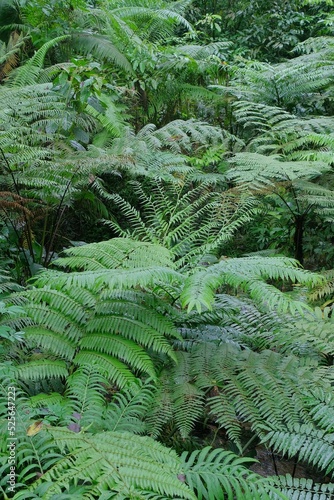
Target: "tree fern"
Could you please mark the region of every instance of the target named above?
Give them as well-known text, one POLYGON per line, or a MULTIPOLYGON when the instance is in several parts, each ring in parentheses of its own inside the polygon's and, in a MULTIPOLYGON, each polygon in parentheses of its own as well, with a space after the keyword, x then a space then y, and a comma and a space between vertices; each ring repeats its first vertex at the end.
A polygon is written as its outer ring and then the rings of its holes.
POLYGON ((233 106, 236 121, 244 127, 244 135, 247 140, 247 150, 265 154, 284 154, 285 159, 296 160, 317 160, 330 161, 330 151, 332 148, 332 141, 331 132, 333 124, 333 117, 321 116, 300 116, 291 113, 279 107, 266 105, 262 103, 243 101, 238 101, 233 106))
POLYGON ((310 179, 315 178, 328 171, 329 166, 322 162, 295 162, 279 161, 279 158, 265 156, 254 153, 239 153, 230 161, 236 165, 229 171, 227 175, 230 180, 234 180, 238 183, 247 183, 252 189, 259 189, 264 188, 268 185, 274 192, 275 186, 269 182, 292 182, 298 179, 310 179))
POLYGON ((326 88, 330 84, 332 76, 332 61, 331 48, 333 41, 327 38, 327 46, 319 49, 319 45, 314 51, 281 63, 273 64, 255 62, 251 62, 245 65, 244 69, 237 74, 235 85, 242 94, 248 100, 260 102, 271 105, 282 106, 288 107, 300 101, 301 97, 306 95, 310 96, 314 93, 326 88))

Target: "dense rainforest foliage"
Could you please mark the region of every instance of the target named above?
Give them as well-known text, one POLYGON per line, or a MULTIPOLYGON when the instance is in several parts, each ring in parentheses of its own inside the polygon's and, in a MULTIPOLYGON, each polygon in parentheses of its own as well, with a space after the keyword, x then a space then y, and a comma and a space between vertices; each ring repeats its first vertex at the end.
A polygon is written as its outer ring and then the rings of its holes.
POLYGON ((329 500, 334 498, 334 138, 334 3, 330 0, 5 0, 0 3, 0 421, 0 497, 5 499, 230 500, 294 499, 329 500))

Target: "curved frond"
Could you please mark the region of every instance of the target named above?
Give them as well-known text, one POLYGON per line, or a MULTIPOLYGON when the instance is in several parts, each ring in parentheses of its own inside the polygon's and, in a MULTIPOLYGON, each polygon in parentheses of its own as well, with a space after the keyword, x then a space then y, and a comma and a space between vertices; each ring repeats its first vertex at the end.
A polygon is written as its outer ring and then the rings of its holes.
MULTIPOLYGON (((190 454, 186 452, 182 454, 181 458, 183 462, 185 479, 188 484, 195 490, 199 500, 203 500, 207 499, 218 500, 222 499, 222 493, 229 499, 235 498, 239 500, 263 500, 272 498, 268 491, 268 481, 251 472, 246 467, 253 459, 237 457, 230 452, 223 450, 206 447, 199 451, 195 451, 190 454)), ((277 498, 281 498, 278 494, 277 498)))
POLYGON ((297 267, 297 261, 283 257, 247 257, 243 258, 226 258, 204 270, 200 269, 186 279, 181 295, 182 306, 187 307, 189 311, 195 308, 200 312, 203 307, 211 310, 216 290, 224 284, 243 290, 257 303, 267 308, 277 308, 281 311, 301 311, 308 307, 303 303, 296 301, 288 295, 281 292, 274 286, 266 283, 266 280, 278 279, 287 280, 293 283, 298 282, 313 286, 321 281, 321 277, 317 274, 306 271, 297 267))

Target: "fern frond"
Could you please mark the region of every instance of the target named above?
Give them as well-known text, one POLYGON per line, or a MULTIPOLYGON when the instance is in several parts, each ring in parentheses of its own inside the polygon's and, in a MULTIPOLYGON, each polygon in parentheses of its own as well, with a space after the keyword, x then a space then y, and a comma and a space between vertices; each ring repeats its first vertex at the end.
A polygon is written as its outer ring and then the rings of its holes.
POLYGON ((55 378, 64 377, 68 377, 68 371, 64 362, 59 360, 43 359, 39 361, 31 361, 28 363, 17 366, 17 375, 19 379, 26 380, 35 380, 55 378))
POLYGON ((319 359, 334 354, 333 319, 325 317, 320 309, 315 311, 315 314, 309 314, 304 318, 291 319, 291 326, 293 326, 294 333, 291 337, 291 329, 287 329, 284 325, 276 332, 272 343, 284 353, 291 352, 297 355, 307 355, 311 357, 318 357, 319 359))
POLYGON ((239 288, 248 293, 255 302, 269 308, 277 307, 280 311, 301 311, 307 307, 306 305, 295 301, 290 297, 271 285, 267 284, 264 280, 271 279, 281 279, 304 283, 310 286, 321 281, 320 276, 297 268, 297 262, 292 259, 281 257, 248 257, 233 259, 224 259, 218 264, 214 264, 206 270, 199 270, 187 278, 181 294, 181 302, 183 307, 187 307, 189 311, 196 307, 199 312, 204 308, 212 309, 215 291, 224 284, 239 288))
POLYGON ((54 271, 41 274, 40 278, 38 278, 38 284, 42 285, 47 282, 52 284, 56 288, 66 288, 66 290, 73 286, 86 288, 93 293, 102 288, 108 288, 111 290, 126 290, 139 286, 144 288, 151 287, 160 282, 171 283, 181 281, 182 279, 181 275, 172 269, 163 267, 154 266, 150 267, 127 269, 117 269, 98 271, 73 272, 67 274, 54 271))
POLYGON ((35 348, 38 347, 43 348, 47 352, 50 348, 53 353, 60 357, 69 361, 73 360, 75 353, 75 343, 69 339, 62 336, 60 337, 58 332, 54 332, 47 329, 36 326, 37 327, 25 327, 25 337, 27 345, 35 348))
POLYGON ((322 273, 323 274, 325 278, 325 282, 315 287, 315 289, 311 292, 310 296, 310 300, 313 301, 324 298, 325 297, 329 297, 334 294, 334 270, 329 270, 322 273))
POLYGON ((44 494, 46 499, 69 489, 70 484, 77 484, 77 480, 90 481, 91 485, 90 492, 92 496, 100 495, 107 490, 119 496, 124 496, 142 497, 150 492, 163 495, 167 498, 180 498, 195 500, 195 496, 189 487, 178 479, 177 474, 182 471, 180 461, 175 452, 164 447, 160 444, 147 437, 140 437, 124 432, 107 432, 91 436, 83 433, 77 434, 62 428, 53 428, 49 431, 60 448, 68 450, 69 454, 62 459, 31 486, 35 489, 42 483, 45 487, 44 494))
POLYGON ((279 452, 287 455, 291 457, 297 455, 300 461, 305 461, 323 470, 328 474, 332 472, 334 468, 334 448, 333 444, 334 440, 332 434, 327 434, 323 431, 315 429, 312 425, 300 425, 296 425, 285 430, 270 430, 264 439, 264 442, 273 447, 279 452))
POLYGON ((268 492, 268 483, 266 479, 261 479, 255 474, 249 471, 246 466, 253 460, 248 458, 238 458, 230 452, 224 450, 218 449, 213 450, 209 447, 205 447, 200 451, 195 451, 190 454, 184 452, 181 457, 183 464, 186 482, 195 490, 199 500, 206 499, 219 500, 223 498, 233 499, 262 500, 272 498, 268 492))
POLYGON ((238 183, 247 183, 251 189, 260 189, 268 185, 274 190, 274 186, 273 182, 281 181, 292 182, 298 179, 308 178, 309 179, 315 178, 328 171, 329 168, 327 164, 320 162, 293 162, 281 161, 276 157, 270 157, 254 153, 238 153, 230 161, 236 165, 236 168, 230 170, 227 174, 228 178, 238 183))
POLYGON ((95 364, 99 373, 110 380, 112 380, 121 388, 125 387, 131 383, 135 382, 136 378, 126 364, 113 357, 93 351, 89 351, 81 350, 76 356, 74 361, 79 366, 83 367, 95 364))
MULTIPOLYGON (((15 303, 23 306, 25 313, 20 313, 13 323, 19 326, 23 325, 27 326, 27 347, 42 348, 41 358, 56 356, 64 359, 73 366, 94 365, 96 370, 121 387, 125 387, 136 378, 135 374, 145 373, 152 378, 156 377, 155 367, 152 358, 152 353, 160 353, 174 360, 174 353, 170 339, 181 339, 171 320, 165 313, 168 307, 159 297, 160 286, 166 283, 183 280, 182 276, 168 267, 164 268, 154 265, 154 259, 146 250, 162 249, 155 260, 170 263, 169 252, 160 247, 119 239, 111 242, 89 245, 79 248, 72 249, 67 253, 74 253, 73 257, 65 258, 62 264, 68 267, 81 267, 83 255, 96 256, 89 261, 87 266, 96 269, 74 273, 66 273, 51 271, 43 272, 35 282, 35 288, 14 296, 15 303), (149 259, 148 267, 144 268, 137 267, 141 258, 149 259), (150 290, 150 293, 139 291, 139 287, 150 290), (157 287, 157 294, 151 294, 152 287, 157 287), (117 279, 114 283, 109 279, 117 279)), ((33 377, 34 363, 27 363, 21 371, 25 379, 33 377)), ((46 377, 48 373, 41 368, 38 377, 46 377)), ((44 361, 48 364, 49 360, 41 360, 42 366, 44 361)))
POLYGON ((69 399, 71 407, 75 417, 74 420, 79 421, 81 427, 91 426, 93 424, 95 428, 99 426, 106 404, 105 400, 106 394, 107 379, 102 376, 96 368, 93 362, 91 365, 86 364, 79 368, 67 378, 67 388, 64 396, 69 399))
POLYGON ((168 249, 161 247, 163 246, 141 243, 125 238, 115 238, 111 240, 67 249, 64 253, 68 256, 57 259, 56 264, 61 267, 69 268, 72 270, 81 270, 94 271, 102 269, 116 269, 120 268, 125 269, 141 268, 145 265, 152 266, 173 267, 171 255, 168 249))
POLYGON ((280 491, 290 499, 297 500, 330 500, 334 493, 334 483, 329 483, 325 484, 317 483, 313 480, 309 478, 300 478, 292 477, 289 473, 285 476, 280 476, 273 478, 273 482, 280 491))
POLYGON ((145 423, 145 419, 153 402, 156 391, 156 387, 149 383, 143 384, 138 382, 122 392, 115 395, 113 399, 109 404, 104 416, 106 428, 111 431, 126 432, 131 432, 135 434, 142 434, 146 431, 151 431, 150 427, 145 423))
POLYGON ((47 42, 22 66, 21 66, 11 73, 10 80, 12 85, 21 87, 29 85, 33 85, 38 82, 38 77, 44 62, 45 57, 48 51, 53 47, 59 43, 69 38, 69 35, 63 35, 55 38, 47 42))
POLYGON ((130 74, 133 71, 131 65, 124 53, 110 40, 106 36, 96 33, 92 33, 90 30, 85 32, 77 33, 72 35, 72 42, 75 48, 82 54, 94 54, 99 59, 112 62, 130 74))

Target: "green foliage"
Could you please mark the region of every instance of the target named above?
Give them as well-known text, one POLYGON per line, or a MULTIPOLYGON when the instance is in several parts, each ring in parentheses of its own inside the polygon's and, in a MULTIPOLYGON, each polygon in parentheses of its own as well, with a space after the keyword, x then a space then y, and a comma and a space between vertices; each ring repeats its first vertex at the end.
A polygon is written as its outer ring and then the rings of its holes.
POLYGON ((73 271, 79 270, 90 271, 98 271, 114 269, 134 269, 144 267, 158 266, 165 267, 173 267, 171 255, 168 249, 158 245, 154 245, 130 240, 130 239, 115 238, 108 241, 75 247, 70 248, 65 251, 65 257, 57 259, 57 266, 70 269, 73 271))
POLYGON ((297 262, 292 259, 281 257, 268 257, 254 256, 242 258, 223 258, 219 263, 211 265, 207 270, 201 269, 188 277, 181 295, 181 303, 190 310, 195 307, 200 312, 203 307, 210 308, 213 303, 215 291, 224 284, 248 293, 251 298, 262 307, 277 308, 281 311, 301 312, 308 306, 284 294, 271 284, 266 283, 266 280, 284 279, 293 282, 297 281, 309 285, 316 284, 319 280, 319 276, 305 271, 297 267, 297 262))
POLYGON ((208 499, 331 498, 333 485, 326 482, 333 476, 333 291, 331 270, 318 275, 299 267, 298 261, 311 268, 332 267, 333 175, 333 42, 329 2, 298 0, 266 3, 261 0, 156 1, 8 0, 0 5, 0 262, 22 285, 33 275, 25 291, 7 281, 7 272, 0 272, 0 372, 2 387, 0 402, 0 485, 2 496, 8 500, 8 415, 12 414, 5 396, 8 387, 16 391, 16 499, 31 498, 208 499), (277 477, 274 481, 259 477, 249 469, 258 442, 271 453, 291 459, 291 475, 305 463, 310 478, 277 477), (312 288, 311 297, 321 307, 311 310, 307 288, 312 288), (267 246, 284 256, 266 253, 267 246), (262 60, 247 60, 249 54, 262 60))
POLYGON ((138 182, 133 182, 133 188, 141 204, 140 210, 136 210, 130 203, 123 199, 117 194, 112 195, 113 200, 130 225, 129 229, 123 230, 117 221, 105 222, 124 237, 129 236, 137 240, 159 243, 169 249, 180 267, 204 258, 208 254, 216 252, 219 247, 231 238, 237 229, 251 217, 253 205, 252 200, 246 200, 239 196, 233 191, 224 191, 214 190, 215 178, 200 181, 195 184, 192 173, 184 178, 176 180, 172 183, 166 183, 157 178, 152 183, 151 193, 149 196, 138 182))
POLYGON ((184 498, 189 499, 204 498, 203 493, 211 498, 227 498, 247 499, 260 498, 285 498, 276 494, 269 481, 249 472, 245 466, 251 459, 240 458, 227 451, 205 449, 200 452, 194 452, 188 457, 186 453, 180 457, 173 451, 147 437, 138 437, 126 432, 109 432, 93 435, 85 433, 77 434, 63 428, 53 428, 48 431, 63 454, 62 459, 57 461, 42 477, 33 483, 29 489, 24 489, 15 496, 16 500, 23 498, 36 498, 33 493, 47 499, 59 494, 80 493, 88 498, 100 498, 106 490, 114 494, 128 498, 184 498), (83 487, 77 486, 78 481, 84 481, 83 487))
POLYGON ((103 421, 108 430, 122 432, 124 431, 139 434, 150 433, 150 426, 145 420, 153 403, 156 391, 156 387, 150 383, 143 384, 139 383, 135 383, 124 391, 116 394, 108 406, 103 421))
POLYGON ((332 375, 330 367, 326 369, 309 358, 299 359, 291 355, 283 355, 267 350, 258 354, 248 349, 242 350, 228 340, 221 336, 221 344, 197 341, 188 353, 180 353, 178 365, 171 370, 166 370, 161 379, 162 388, 158 394, 152 420, 156 425, 156 432, 161 432, 163 425, 172 420, 183 438, 188 436, 195 423, 206 412, 210 415, 211 419, 223 428, 229 437, 242 451, 241 440, 242 433, 249 426, 262 442, 274 450, 290 457, 296 456, 301 460, 323 469, 327 475, 333 471, 333 447, 332 438, 333 398, 330 389, 332 375), (284 414, 280 409, 284 406, 284 414), (276 405, 280 401, 280 408, 276 405))
MULTIPOLYGON (((275 493, 272 491, 273 496, 268 494, 268 486, 267 482, 264 478, 260 479, 255 474, 248 471, 245 476, 246 469, 243 467, 252 459, 244 458, 236 459, 232 453, 218 449, 213 450, 207 447, 200 451, 196 451, 188 456, 188 452, 184 452, 181 457, 184 461, 184 474, 187 482, 197 493, 197 498, 200 500, 210 498, 219 500, 224 490, 224 498, 232 499, 233 498, 258 499, 275 498, 275 493)), ((276 498, 281 498, 278 494, 276 498)))
POLYGON ((334 490, 334 486, 332 483, 326 484, 322 484, 316 483, 311 479, 291 477, 291 475, 284 476, 280 476, 274 479, 274 482, 287 497, 296 500, 304 500, 309 499, 313 500, 317 499, 322 500, 329 500, 332 495, 334 490))
POLYGON ((62 265, 82 268, 82 255, 92 257, 87 262, 86 271, 71 273, 47 272, 39 278, 40 287, 29 290, 15 297, 15 301, 24 307, 25 315, 18 319, 20 324, 25 324, 26 344, 27 349, 37 347, 43 350, 44 354, 38 362, 33 360, 34 356, 26 363, 19 365, 17 369, 18 378, 36 380, 47 378, 67 376, 69 366, 85 366, 95 364, 96 369, 122 388, 136 379, 134 373, 145 373, 155 378, 155 369, 148 350, 174 357, 168 338, 179 337, 172 323, 163 313, 163 305, 159 298, 151 297, 137 289, 138 285, 147 287, 167 278, 172 279, 178 276, 172 269, 158 266, 168 259, 168 253, 162 248, 155 260, 151 255, 150 260, 143 268, 143 247, 148 257, 147 249, 152 252, 160 249, 156 246, 150 247, 125 240, 114 241, 72 249, 74 256, 61 261, 62 265), (128 254, 128 267, 118 269, 125 259, 128 254), (61 360, 54 360, 54 355, 61 360))
POLYGON ((273 345, 277 345, 281 352, 289 353, 290 352, 300 355, 307 354, 308 356, 318 358, 320 362, 324 356, 328 357, 334 355, 333 332, 333 320, 330 308, 326 308, 323 312, 320 308, 316 308, 313 314, 308 314, 301 318, 291 318, 290 322, 294 329, 294 335, 291 337, 290 330, 283 326, 276 332, 273 345))

